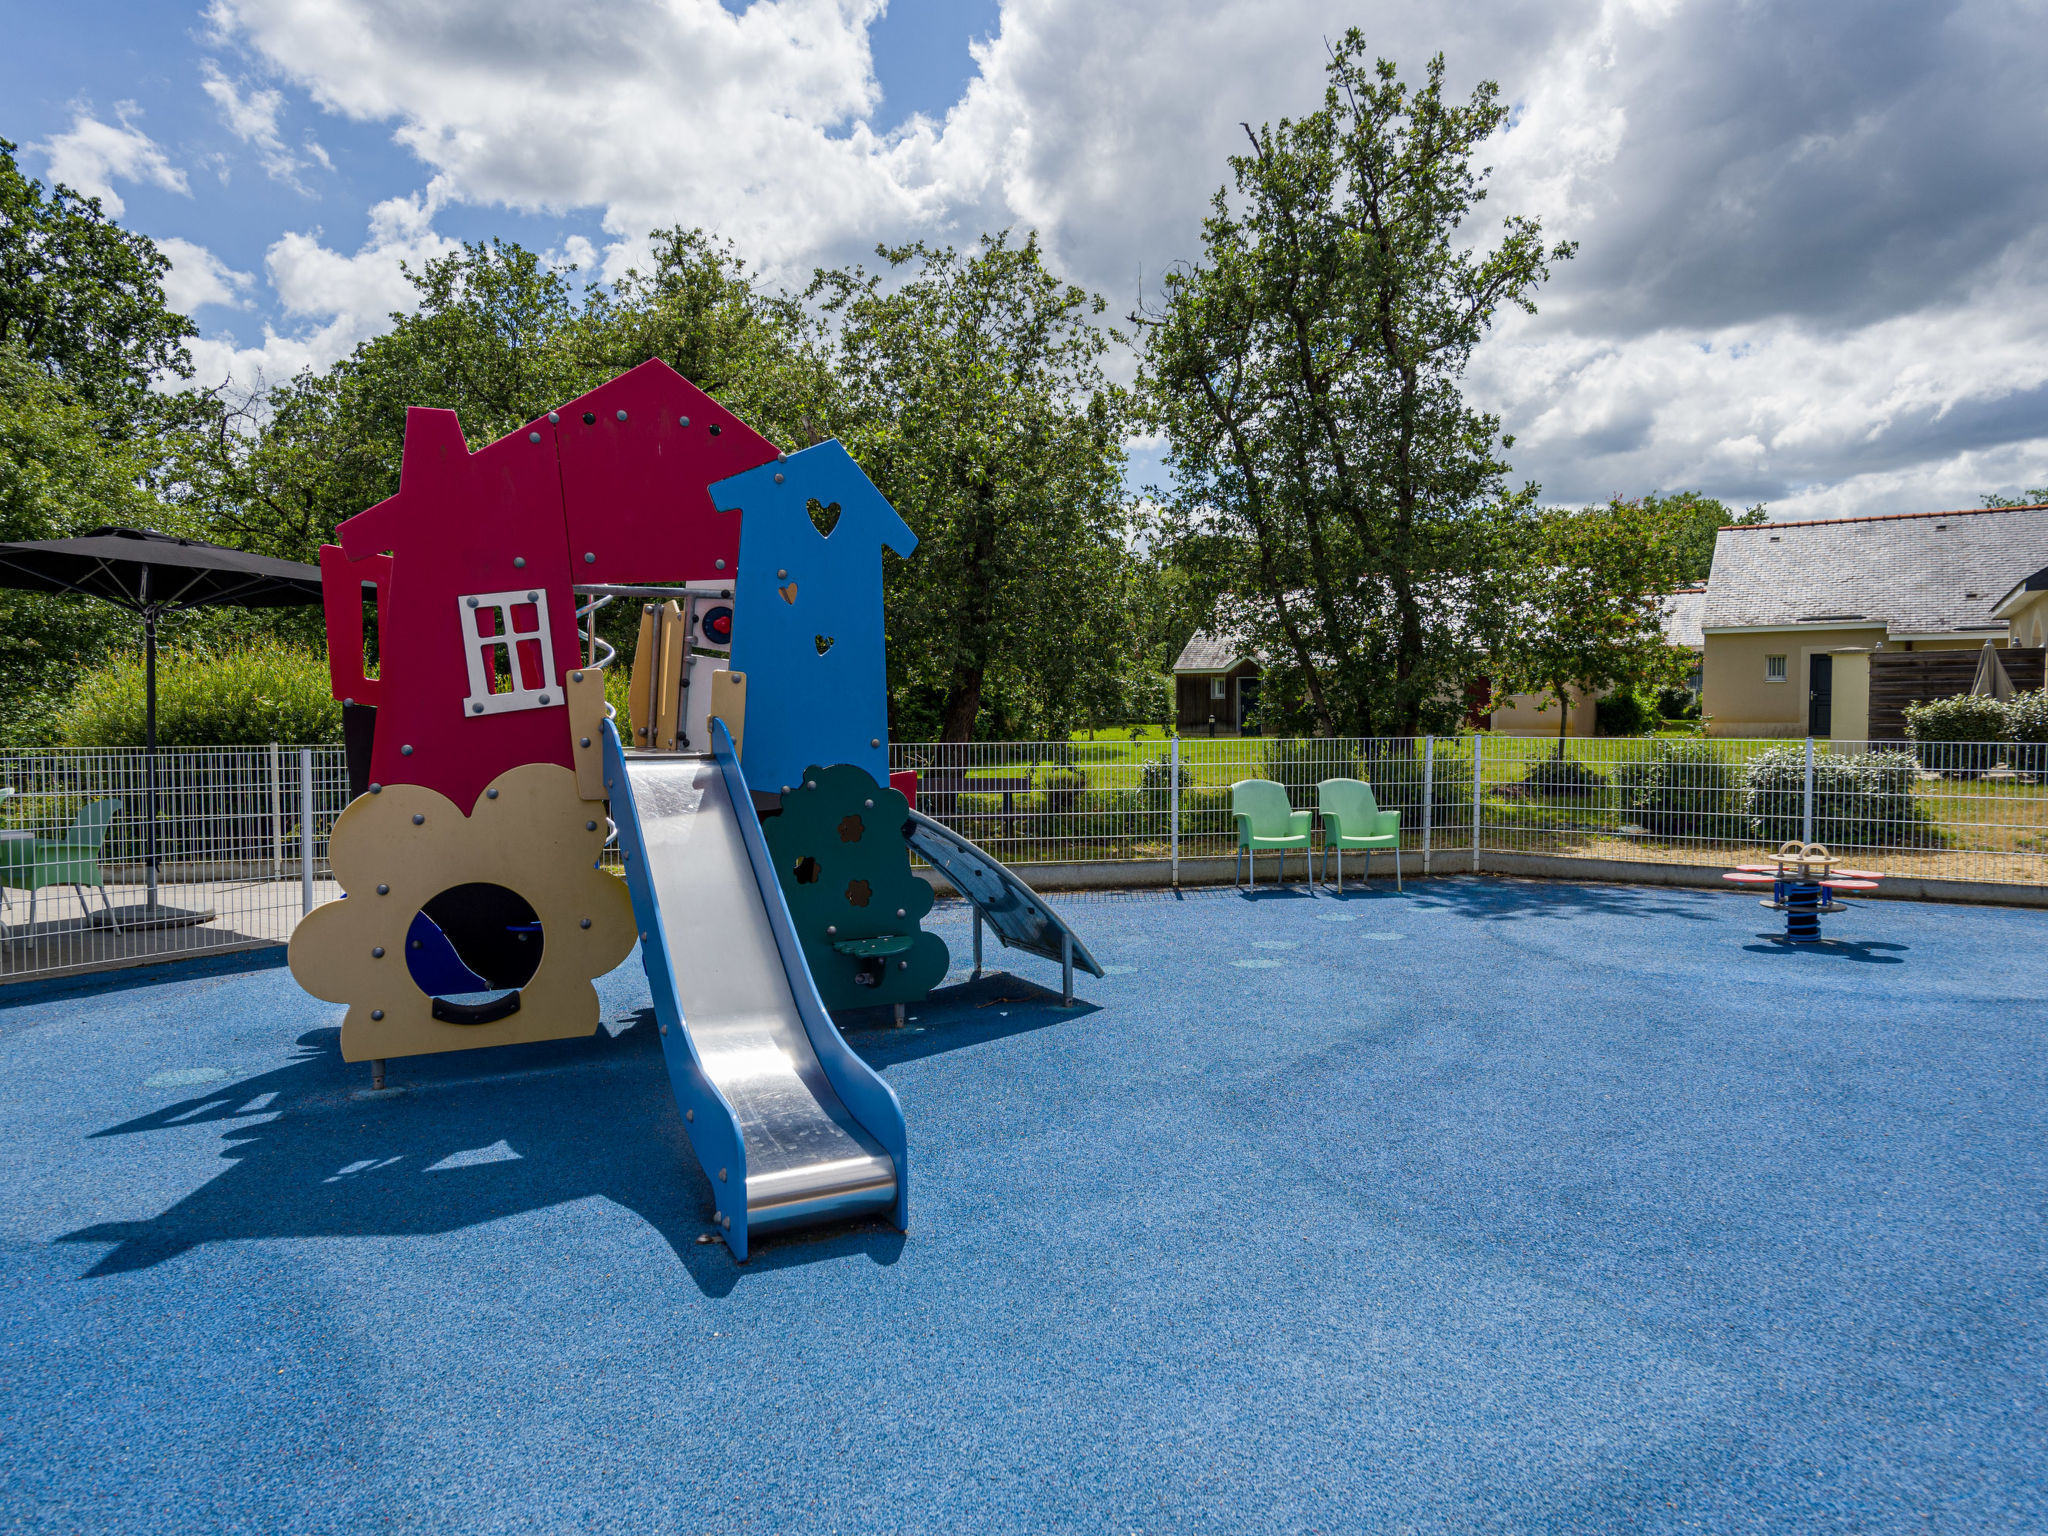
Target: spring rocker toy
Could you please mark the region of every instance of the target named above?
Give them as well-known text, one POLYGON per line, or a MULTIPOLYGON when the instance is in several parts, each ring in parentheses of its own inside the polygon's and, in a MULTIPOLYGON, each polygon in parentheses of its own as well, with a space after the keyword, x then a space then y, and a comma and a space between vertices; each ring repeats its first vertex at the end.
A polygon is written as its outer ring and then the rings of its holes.
POLYGON ((933 892, 909 865, 914 846, 973 903, 1007 944, 1065 961, 1101 975, 1086 947, 1015 874, 914 809, 915 775, 889 775, 881 551, 911 556, 917 539, 836 440, 785 453, 660 361, 649 361, 472 453, 453 411, 409 409, 398 493, 347 521, 320 555, 333 691, 343 705, 353 796, 330 832, 330 863, 344 896, 314 909, 292 935, 289 965, 306 991, 346 1006, 340 1049, 383 1089, 387 1058, 590 1035, 600 1023, 595 980, 638 948, 650 982, 663 1055, 687 1136, 710 1185, 720 1234, 741 1262, 755 1233, 865 1215, 907 1227, 907 1129, 894 1091, 845 1044, 830 1009, 915 1002, 945 977, 950 958, 943 940, 920 929, 933 892), (626 741, 604 696, 613 649, 597 635, 595 614, 615 599, 640 605, 626 741), (365 600, 375 601, 381 666, 373 677, 365 665, 365 600), (625 880, 600 865, 616 839, 625 880))
POLYGON ((1772 885, 1772 896, 1759 901, 1760 906, 1784 913, 1786 922, 1785 943, 1809 944, 1821 941, 1820 916, 1848 910, 1848 905, 1832 899, 1836 891, 1874 891, 1882 877, 1880 873, 1836 868, 1843 862, 1819 842, 1786 841, 1767 863, 1743 865, 1723 875, 1724 880, 1741 885, 1772 885))

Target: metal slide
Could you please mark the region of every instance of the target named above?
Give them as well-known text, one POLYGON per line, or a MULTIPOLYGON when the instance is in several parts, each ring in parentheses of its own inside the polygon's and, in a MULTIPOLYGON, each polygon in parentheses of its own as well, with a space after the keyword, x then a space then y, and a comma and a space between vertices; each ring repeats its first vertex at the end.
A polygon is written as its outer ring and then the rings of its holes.
POLYGON ((1006 947, 1015 947, 1062 964, 1064 1003, 1073 1001, 1073 971, 1076 966, 1100 978, 1104 973, 1085 943, 1014 871, 944 824, 912 809, 906 830, 910 846, 974 906, 973 963, 976 974, 982 969, 982 924, 992 927, 1006 947))
POLYGON ((605 722, 606 776, 669 1074, 693 1149, 710 1180, 727 1246, 744 1262, 751 1234, 875 1213, 907 1226, 907 1152, 905 1120, 893 1090, 848 1048, 819 998, 785 904, 749 794, 722 722, 714 722, 711 756, 624 753, 612 722, 605 722))

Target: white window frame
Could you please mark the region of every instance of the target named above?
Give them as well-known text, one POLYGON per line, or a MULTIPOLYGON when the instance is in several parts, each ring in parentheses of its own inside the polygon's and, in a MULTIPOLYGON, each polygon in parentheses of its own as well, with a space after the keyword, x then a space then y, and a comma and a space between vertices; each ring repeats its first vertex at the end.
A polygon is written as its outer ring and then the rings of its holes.
POLYGON ((1765 655, 1765 683, 1785 683, 1789 681, 1789 655, 1765 655))
POLYGON ((470 691, 461 709, 466 718, 540 708, 565 707, 552 652, 546 591, 524 590, 459 596, 457 600, 464 641, 470 691), (517 648, 521 641, 538 641, 543 677, 539 687, 522 687, 517 648), (492 691, 497 675, 494 650, 503 647, 514 688, 504 692, 492 691), (514 630, 512 610, 523 603, 536 608, 535 628, 514 630), (495 634, 483 635, 479 620, 483 611, 495 612, 495 634))
POLYGON ((1209 697, 1211 701, 1226 701, 1228 697, 1228 679, 1222 676, 1216 676, 1211 679, 1209 697))

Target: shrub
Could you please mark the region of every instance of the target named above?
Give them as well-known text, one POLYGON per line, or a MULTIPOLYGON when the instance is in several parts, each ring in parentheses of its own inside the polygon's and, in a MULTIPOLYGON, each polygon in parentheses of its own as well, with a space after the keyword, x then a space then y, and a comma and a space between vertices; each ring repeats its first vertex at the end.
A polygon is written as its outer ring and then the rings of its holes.
POLYGON ((1635 692, 1618 692, 1598 699, 1595 704, 1596 734, 1605 737, 1627 737, 1647 735, 1657 730, 1661 718, 1654 704, 1635 692))
POLYGON ((1045 806, 1048 813, 1055 816, 1069 816, 1075 812, 1087 787, 1086 773, 1076 769, 1058 769, 1046 773, 1040 781, 1045 793, 1045 806))
MULTIPOLYGON (((1832 847, 1939 846, 1941 834, 1920 808, 1911 790, 1919 767, 1913 754, 1897 750, 1852 754, 1819 753, 1814 757, 1813 838, 1832 847)), ((1752 837, 1773 844, 1803 836, 1805 748, 1790 744, 1758 754, 1745 765, 1745 811, 1752 837)))
MULTIPOLYGON (((1375 743, 1376 750, 1358 761, 1356 775, 1370 786, 1381 809, 1401 812, 1403 829, 1418 831, 1422 825, 1422 796, 1424 756, 1419 744, 1411 751, 1390 743, 1375 743)), ((1471 827, 1472 766, 1470 757, 1453 738, 1439 738, 1436 743, 1430 781, 1431 822, 1434 834, 1440 837, 1471 827)))
POLYGON ((1601 796, 1610 786, 1610 781, 1594 768, 1570 756, 1545 756, 1530 764, 1520 781, 1528 794, 1561 799, 1584 800, 1601 796))
POLYGON ((1746 838, 1749 832, 1742 765, 1709 742, 1696 740, 1657 741, 1648 760, 1628 761, 1616 771, 1624 819, 1659 837, 1746 838))
POLYGON ((1907 734, 1918 742, 1996 742, 2009 739, 2008 705, 1986 695, 1964 694, 1945 699, 1909 704, 1903 712, 1907 734))
POLYGON ((1693 690, 1684 688, 1666 688, 1659 691, 1656 703, 1658 713, 1664 720, 1679 721, 1695 721, 1699 719, 1701 710, 1701 696, 1693 690))
MULTIPOLYGON (((221 652, 174 649, 158 653, 157 734, 160 746, 190 748, 255 744, 334 742, 340 738, 340 704, 332 698, 325 653, 261 638, 221 652)), ((145 680, 143 659, 131 653, 114 659, 83 677, 56 722, 58 740, 69 745, 100 748, 137 747, 145 744, 145 680)))
POLYGON ((1260 775, 1279 783, 1287 790, 1290 805, 1294 810, 1313 809, 1316 803, 1316 785, 1324 779, 1346 776, 1351 772, 1352 750, 1349 744, 1329 739, 1276 737, 1261 739, 1260 775))
POLYGON ((630 667, 616 662, 605 671, 605 698, 615 711, 614 723, 623 744, 631 745, 634 741, 629 705, 631 682, 630 667))
POLYGON ((2048 687, 2039 690, 2017 693, 2003 704, 2006 719, 2007 739, 2022 743, 2048 743, 2048 687))
MULTIPOLYGON (((1162 804, 1175 776, 1170 756, 1162 755, 1146 760, 1141 768, 1139 788, 1149 793, 1148 798, 1157 798, 1162 804)), ((1194 784, 1194 772, 1184 759, 1178 770, 1178 784, 1184 792, 1194 784)))

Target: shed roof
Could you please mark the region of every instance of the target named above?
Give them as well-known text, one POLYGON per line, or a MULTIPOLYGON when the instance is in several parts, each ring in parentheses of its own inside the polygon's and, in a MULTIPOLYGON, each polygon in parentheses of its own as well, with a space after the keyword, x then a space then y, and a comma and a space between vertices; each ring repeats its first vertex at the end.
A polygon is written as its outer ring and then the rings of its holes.
POLYGON ((1999 627, 1992 610, 2018 579, 2048 563, 2048 505, 1721 527, 1701 616, 1702 629, 1755 628, 1862 619, 1896 634, 1924 635, 1979 632, 1999 627))
POLYGON ((1242 646, 1234 639, 1199 630, 1189 641, 1172 666, 1173 673, 1202 673, 1228 671, 1248 658, 1242 646))

